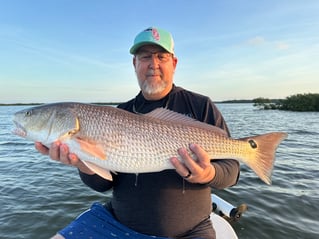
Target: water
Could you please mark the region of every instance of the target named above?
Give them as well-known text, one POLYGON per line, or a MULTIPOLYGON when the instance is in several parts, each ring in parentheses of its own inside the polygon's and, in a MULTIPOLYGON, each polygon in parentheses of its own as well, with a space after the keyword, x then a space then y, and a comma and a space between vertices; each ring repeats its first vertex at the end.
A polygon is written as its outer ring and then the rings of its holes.
MULTIPOLYGON (((319 225, 318 221, 319 205, 319 180, 319 113, 305 113, 257 110, 249 104, 219 104, 218 106, 223 114, 234 138, 238 138, 273 131, 286 131, 290 136, 278 148, 275 168, 272 178, 273 184, 269 186, 260 181, 254 173, 244 165, 242 167, 240 180, 236 186, 222 191, 214 192, 236 206, 245 202, 248 206, 248 210, 237 223, 233 226, 240 239, 266 239, 271 238, 280 239, 295 238, 312 239, 319 238, 319 225)), ((15 238, 48 238, 71 221, 80 213, 87 209, 95 201, 104 201, 111 193, 99 193, 95 192, 84 185, 79 178, 77 172, 74 168, 59 164, 36 152, 32 143, 11 134, 11 117, 14 112, 26 107, 20 106, 1 106, 0 112, 0 238, 6 239, 15 238)))

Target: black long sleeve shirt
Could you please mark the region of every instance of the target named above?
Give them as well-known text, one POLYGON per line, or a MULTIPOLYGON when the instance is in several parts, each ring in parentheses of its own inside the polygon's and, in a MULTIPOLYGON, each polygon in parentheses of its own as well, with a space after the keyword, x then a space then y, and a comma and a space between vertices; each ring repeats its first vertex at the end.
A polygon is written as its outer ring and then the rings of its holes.
MULTIPOLYGON (((239 176, 239 163, 233 159, 211 160, 211 162, 217 171, 215 177, 209 184, 194 184, 190 183, 185 180, 173 170, 165 170, 160 172, 152 173, 133 174, 123 173, 113 174, 113 181, 106 180, 97 175, 87 175, 80 172, 81 179, 90 187, 98 191, 104 191, 113 188, 113 197, 109 203, 109 207, 112 211, 115 217, 123 224, 141 233, 159 236, 174 237, 189 231, 210 215, 211 211, 211 188, 216 188, 221 189, 236 184, 239 176)), ((203 122, 219 127, 229 133, 226 123, 221 114, 214 104, 208 97, 191 92, 179 87, 173 86, 172 90, 167 96, 160 100, 156 101, 147 101, 140 92, 133 100, 131 100, 118 106, 120 108, 135 113, 145 114, 159 107, 163 107, 188 116, 203 122)))

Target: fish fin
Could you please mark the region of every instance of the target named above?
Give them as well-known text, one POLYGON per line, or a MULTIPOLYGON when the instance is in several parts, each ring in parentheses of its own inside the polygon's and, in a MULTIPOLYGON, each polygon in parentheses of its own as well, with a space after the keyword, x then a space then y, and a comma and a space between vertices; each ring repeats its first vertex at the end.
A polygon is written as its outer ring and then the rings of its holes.
POLYGON ((162 120, 168 122, 175 124, 189 126, 191 126, 204 129, 204 130, 213 131, 220 134, 227 136, 227 132, 215 126, 202 122, 199 121, 186 115, 163 108, 156 108, 156 109, 148 113, 143 115, 143 116, 150 117, 154 119, 162 120))
POLYGON ((76 142, 80 145, 81 150, 82 150, 86 153, 91 155, 99 159, 104 160, 107 158, 106 155, 104 148, 99 144, 92 141, 77 137, 75 138, 76 142))
POLYGON ((271 185, 271 176, 273 169, 275 159, 275 155, 277 147, 278 147, 282 140, 284 140, 288 135, 287 133, 279 132, 274 132, 266 134, 245 138, 239 139, 246 141, 249 145, 249 147, 255 151, 255 154, 251 156, 249 160, 245 163, 267 184, 271 185))
POLYGON ((74 124, 75 122, 75 127, 70 130, 64 134, 59 137, 59 140, 62 141, 66 140, 72 137, 79 132, 80 128, 80 122, 78 117, 75 117, 74 121, 75 120, 74 124))
POLYGON ((108 181, 113 181, 113 178, 110 172, 111 171, 109 171, 105 169, 100 167, 93 163, 85 161, 82 161, 87 167, 95 173, 104 178, 105 179, 110 180, 108 181))

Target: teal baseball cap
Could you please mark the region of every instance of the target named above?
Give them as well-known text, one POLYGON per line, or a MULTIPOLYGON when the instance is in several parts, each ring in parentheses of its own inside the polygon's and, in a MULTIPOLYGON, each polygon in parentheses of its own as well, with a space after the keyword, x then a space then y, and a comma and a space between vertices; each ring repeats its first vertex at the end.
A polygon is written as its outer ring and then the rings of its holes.
POLYGON ((141 32, 135 37, 133 46, 129 49, 131 54, 135 54, 138 49, 142 46, 145 45, 154 44, 159 46, 163 48, 168 52, 174 54, 174 43, 172 35, 168 31, 158 28, 154 27, 150 27, 141 32))

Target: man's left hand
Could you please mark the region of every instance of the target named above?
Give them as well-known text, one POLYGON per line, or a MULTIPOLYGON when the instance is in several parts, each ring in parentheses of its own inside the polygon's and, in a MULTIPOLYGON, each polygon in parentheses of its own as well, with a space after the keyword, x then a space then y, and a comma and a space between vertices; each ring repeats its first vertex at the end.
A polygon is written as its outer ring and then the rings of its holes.
POLYGON ((173 165, 176 169, 177 173, 181 175, 184 179, 192 183, 198 183, 203 184, 211 182, 215 176, 215 167, 211 164, 211 160, 207 152, 200 147, 199 145, 195 144, 190 144, 189 148, 194 154, 195 159, 189 154, 186 148, 182 148, 178 149, 178 153, 181 158, 181 162, 177 157, 172 157, 170 160, 173 165))

